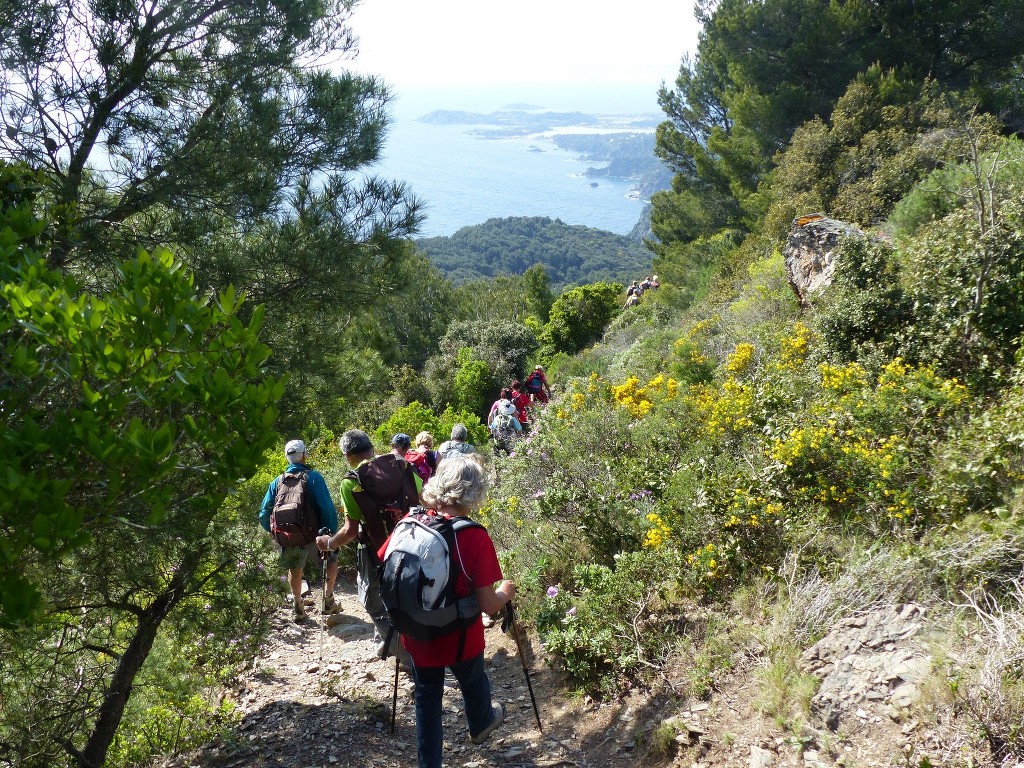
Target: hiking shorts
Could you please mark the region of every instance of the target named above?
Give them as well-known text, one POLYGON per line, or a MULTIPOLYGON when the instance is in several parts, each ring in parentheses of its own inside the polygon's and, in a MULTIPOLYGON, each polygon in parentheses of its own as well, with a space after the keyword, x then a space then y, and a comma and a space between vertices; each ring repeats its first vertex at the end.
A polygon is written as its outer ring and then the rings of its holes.
POLYGON ((279 558, 279 564, 282 569, 291 570, 303 568, 308 559, 318 560, 319 556, 319 552, 315 541, 302 547, 282 548, 279 558))

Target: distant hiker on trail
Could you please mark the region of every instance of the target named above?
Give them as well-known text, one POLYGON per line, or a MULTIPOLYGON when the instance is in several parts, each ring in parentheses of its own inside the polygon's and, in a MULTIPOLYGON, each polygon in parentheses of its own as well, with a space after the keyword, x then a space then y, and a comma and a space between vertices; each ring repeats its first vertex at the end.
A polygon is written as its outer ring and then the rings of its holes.
MULTIPOLYGON (((284 473, 271 481, 264 497, 258 518, 262 527, 273 535, 281 548, 280 565, 288 571, 293 601, 294 620, 301 623, 307 617, 301 596, 304 566, 308 558, 318 559, 319 554, 316 544, 317 532, 324 527, 333 533, 338 527, 338 513, 324 478, 307 464, 307 451, 304 441, 295 439, 288 441, 285 447, 285 455, 289 463, 284 473)), ((333 591, 338 571, 337 560, 329 558, 326 568, 325 593, 325 608, 330 612, 336 609, 333 591)))
POLYGON ((516 406, 518 419, 525 430, 529 428, 530 415, 529 410, 532 406, 532 401, 529 395, 523 390, 522 386, 518 380, 514 380, 510 386, 510 400, 516 406))
POLYGON ((332 551, 358 538, 356 556, 358 597, 371 619, 375 630, 376 654, 382 659, 399 650, 394 640, 389 648, 384 640, 392 631, 380 595, 377 568, 380 564, 376 552, 392 530, 396 521, 418 503, 422 482, 408 462, 392 453, 375 456, 373 443, 365 431, 354 429, 345 432, 340 439, 340 447, 350 468, 339 488, 345 514, 344 524, 333 536, 318 536, 315 543, 321 551, 332 551))
POLYGON ((475 448, 472 444, 468 443, 468 430, 464 424, 459 423, 452 426, 451 439, 441 444, 438 449, 438 455, 439 463, 450 456, 461 454, 470 454, 475 453, 475 448))
POLYGON ((433 437, 428 431, 422 431, 416 435, 414 448, 405 453, 405 459, 411 463, 423 482, 427 481, 436 470, 438 458, 437 452, 433 450, 433 437))
POLYGON ((651 280, 651 287, 650 285, 651 290, 657 289, 660 285, 657 275, 652 275, 651 280))
POLYGON ((507 454, 511 454, 514 450, 519 437, 524 430, 516 415, 516 408, 509 399, 501 399, 496 404, 495 415, 488 425, 495 445, 495 449, 501 449, 507 454))
MULTIPOLYGON (((484 661, 484 628, 479 614, 469 627, 431 640, 419 640, 404 634, 401 641, 412 657, 416 719, 416 733, 419 768, 441 768, 442 762, 443 725, 442 706, 446 668, 451 669, 461 689, 471 742, 482 744, 505 719, 505 705, 493 703, 484 661)), ((498 613, 516 596, 515 582, 503 578, 493 542, 484 527, 474 522, 454 532, 455 556, 450 559, 458 571, 454 598, 476 596, 478 610, 493 615, 498 613)), ((454 456, 441 461, 437 472, 423 492, 423 502, 430 513, 454 520, 468 516, 484 503, 486 491, 486 473, 474 456, 454 456)), ((386 558, 387 544, 377 552, 381 559, 386 558)))
POLYGON ((624 309, 629 308, 635 306, 639 303, 639 296, 635 293, 628 296, 623 306, 624 309))
POLYGON ((652 281, 650 277, 646 277, 640 282, 639 286, 642 291, 646 291, 650 289, 652 284, 652 281))
POLYGON ((635 295, 639 297, 641 291, 637 282, 634 280, 627 289, 627 298, 635 295))
POLYGON ((530 395, 538 402, 545 404, 550 401, 551 391, 545 376, 543 366, 537 365, 533 371, 528 375, 524 383, 526 392, 530 395))

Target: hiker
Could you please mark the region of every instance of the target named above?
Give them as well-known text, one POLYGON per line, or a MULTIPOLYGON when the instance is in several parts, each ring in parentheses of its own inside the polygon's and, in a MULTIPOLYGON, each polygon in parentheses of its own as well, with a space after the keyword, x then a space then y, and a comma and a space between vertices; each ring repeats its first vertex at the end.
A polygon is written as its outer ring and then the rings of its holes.
POLYGON ((660 285, 660 283, 657 274, 651 276, 651 284, 650 289, 653 290, 657 289, 660 285))
POLYGON ((462 454, 470 454, 475 453, 475 448, 472 444, 468 443, 468 430, 464 424, 458 423, 452 426, 451 435, 451 439, 441 444, 438 449, 438 458, 439 462, 453 455, 462 454))
POLYGON ((514 380, 510 386, 510 401, 516 406, 518 419, 525 430, 529 427, 530 414, 528 409, 532 407, 532 401, 529 395, 523 389, 519 380, 514 380))
POLYGON ((634 280, 627 289, 627 298, 635 295, 639 296, 640 289, 638 283, 634 280))
POLYGON ((623 307, 625 309, 635 306, 639 303, 639 296, 635 294, 630 294, 627 298, 623 307))
MULTIPOLYGON (((258 518, 262 527, 273 535, 281 548, 279 564, 288 571, 293 603, 294 619, 298 624, 305 620, 306 614, 301 595, 304 567, 308 558, 318 559, 319 554, 315 539, 318 531, 325 528, 332 532, 338 529, 338 513, 323 476, 307 464, 307 450, 303 440, 293 439, 285 444, 285 456, 289 463, 285 473, 271 481, 264 497, 258 518), (283 482, 287 484, 294 482, 304 485, 304 489, 296 488, 301 513, 305 511, 308 521, 303 530, 290 534, 281 530, 280 509, 277 504, 279 490, 283 482), (279 514, 274 515, 277 506, 279 514)), ((338 608, 333 593, 338 570, 337 558, 327 558, 325 582, 325 610, 333 612, 338 608)))
POLYGON ((394 641, 389 645, 385 639, 391 635, 391 626, 380 597, 377 569, 380 563, 375 553, 390 533, 397 519, 418 503, 422 482, 409 463, 392 453, 375 456, 373 443, 365 431, 354 429, 345 432, 340 439, 340 448, 350 468, 340 485, 340 493, 345 513, 344 523, 334 535, 317 537, 316 544, 321 551, 332 551, 358 538, 356 556, 358 597, 373 622, 377 657, 383 659, 398 651, 400 660, 408 666, 407 654, 401 652, 394 641))
POLYGON ((551 391, 544 374, 544 370, 541 365, 537 365, 533 371, 529 374, 524 383, 526 392, 535 400, 543 404, 548 403, 551 395, 551 391))
POLYGON ((510 455, 513 451, 517 442, 523 431, 523 427, 516 417, 516 407, 509 399, 501 399, 496 404, 495 414, 488 426, 496 449, 500 449, 510 455))
POLYGON ((639 286, 642 292, 649 290, 652 284, 652 281, 650 277, 646 277, 640 282, 639 286))
MULTIPOLYGON (((442 764, 442 701, 446 668, 451 669, 461 689, 471 741, 475 744, 482 744, 505 719, 504 704, 492 703, 490 682, 486 673, 483 654, 485 645, 483 624, 479 617, 467 629, 455 631, 434 640, 417 640, 404 634, 400 642, 412 657, 416 719, 416 733, 419 768, 440 768, 442 764)), ((455 587, 455 598, 476 594, 479 610, 492 615, 499 613, 515 596, 516 590, 514 581, 504 580, 493 543, 485 528, 479 525, 471 525, 455 532, 457 558, 452 560, 459 571, 455 587)), ((486 492, 486 474, 477 457, 456 455, 442 461, 430 483, 423 490, 423 502, 430 513, 452 518, 467 516, 483 504, 486 492)), ((386 543, 377 553, 382 560, 387 549, 386 543)))
POLYGON ((412 440, 407 434, 399 433, 393 436, 390 442, 391 453, 404 460, 407 452, 411 449, 412 440))
POLYGON ((428 431, 421 431, 415 437, 415 446, 405 454, 405 458, 413 467, 424 483, 432 476, 437 466, 437 452, 433 450, 433 437, 428 431))
POLYGON ((503 400, 511 400, 511 389, 507 387, 501 389, 499 396, 490 407, 486 421, 488 425, 492 422, 497 412, 499 404, 503 400))

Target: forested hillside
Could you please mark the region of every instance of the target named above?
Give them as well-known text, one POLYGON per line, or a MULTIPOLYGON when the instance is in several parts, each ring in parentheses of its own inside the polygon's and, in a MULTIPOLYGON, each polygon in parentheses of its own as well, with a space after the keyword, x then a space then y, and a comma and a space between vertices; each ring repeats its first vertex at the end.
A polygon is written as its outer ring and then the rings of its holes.
MULTIPOLYGON (((0 94, 7 128, 0 136, 0 314, 3 464, 0 497, 0 766, 150 766, 208 741, 242 739, 235 687, 287 605, 277 549, 256 520, 268 483, 284 469, 283 442, 301 436, 333 493, 347 471, 337 438, 348 427, 366 428, 382 453, 395 432, 444 437, 465 423, 494 481, 479 516, 499 548, 503 571, 518 583, 518 616, 568 697, 614 721, 628 738, 575 745, 629 766, 1017 766, 1024 762, 1024 151, 1018 133, 1024 125, 1024 7, 1016 0, 892 3, 765 0, 697 2, 701 43, 662 92, 655 154, 673 174, 672 187, 653 196, 651 253, 611 236, 545 219, 499 219, 447 239, 415 241, 419 204, 398 181, 361 177, 386 138, 388 88, 327 66, 354 45, 345 1, 95 3, 16 0, 0 11, 0 94), (500 387, 543 363, 555 394, 510 455, 494 455, 483 420, 500 387), (662 285, 626 309, 623 282, 654 271, 662 285)), ((490 757, 542 764, 533 735, 490 757)), ((382 733, 386 717, 370 705, 350 720, 382 733)), ((340 673, 317 667, 309 685, 330 686, 340 673)), ((344 547, 341 568, 350 576, 354 552, 344 547)), ((235 760, 217 748, 208 766, 235 760)))
POLYGON ((603 280, 627 282, 650 272, 651 253, 641 243, 609 232, 579 225, 568 225, 559 220, 542 217, 513 217, 489 220, 481 225, 462 228, 450 237, 423 238, 416 241, 417 247, 455 284, 504 275, 519 275, 536 263, 544 266, 554 287, 559 289, 603 280))

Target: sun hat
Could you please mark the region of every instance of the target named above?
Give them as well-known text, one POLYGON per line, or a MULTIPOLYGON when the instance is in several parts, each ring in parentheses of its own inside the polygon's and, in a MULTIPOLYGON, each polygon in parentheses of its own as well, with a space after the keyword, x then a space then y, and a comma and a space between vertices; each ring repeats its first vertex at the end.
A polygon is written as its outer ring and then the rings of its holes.
POLYGON ((287 442, 285 448, 285 456, 290 460, 293 458, 301 458, 306 452, 306 447, 304 441, 298 439, 294 439, 287 442))
POLYGON ((390 442, 390 447, 399 447, 407 451, 411 446, 412 440, 409 435, 402 433, 398 433, 393 436, 390 442))

